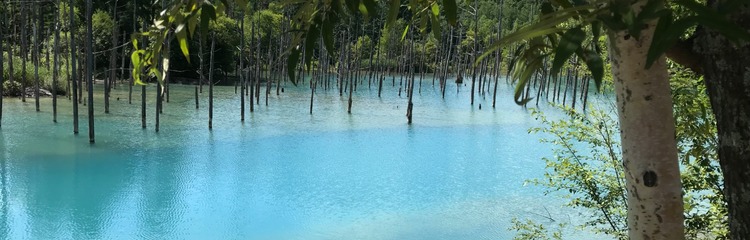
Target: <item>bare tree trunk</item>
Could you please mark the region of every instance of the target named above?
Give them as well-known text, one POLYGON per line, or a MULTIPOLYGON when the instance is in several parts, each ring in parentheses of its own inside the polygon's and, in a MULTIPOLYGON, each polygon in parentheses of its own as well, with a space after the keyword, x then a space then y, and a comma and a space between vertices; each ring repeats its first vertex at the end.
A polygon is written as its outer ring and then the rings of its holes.
MULTIPOLYGON (((79 130, 78 117, 78 101, 77 88, 78 88, 76 71, 77 67, 77 56, 76 58, 77 52, 75 38, 73 31, 73 29, 76 29, 75 22, 73 17, 69 17, 70 23, 69 23, 71 31, 69 34, 70 40, 70 53, 71 59, 70 63, 71 67, 72 92, 73 108, 73 122, 74 134, 78 134, 79 130)), ((68 5, 69 7, 69 16, 74 16, 74 0, 70 0, 68 5)))
POLYGON ((94 118, 93 95, 93 76, 94 66, 93 43, 92 15, 93 11, 92 0, 86 0, 87 24, 87 33, 86 42, 87 56, 86 60, 87 64, 87 70, 86 77, 88 88, 88 110, 89 132, 89 142, 94 144, 95 140, 94 118))
MULTIPOLYGON (((407 84, 408 92, 408 101, 406 117, 407 117, 407 123, 410 124, 412 123, 412 117, 413 103, 412 98, 413 100, 414 76, 413 72, 414 70, 414 62, 416 62, 412 60, 409 69, 409 79, 410 79, 407 84)), ((413 59, 414 55, 414 42, 413 31, 409 31, 411 45, 407 54, 410 54, 412 59, 413 59)))
MULTIPOLYGON (((4 91, 3 86, 5 81, 4 76, 4 57, 2 57, 3 53, 2 48, 3 50, 3 42, 5 39, 5 27, 6 17, 5 10, 0 18, 0 127, 2 126, 3 104, 3 99, 4 91)), ((13 58, 9 51, 8 58, 13 58)), ((14 74, 11 71, 9 74, 10 75, 14 74)))
POLYGON ((246 77, 244 74, 244 66, 245 38, 244 33, 245 13, 246 12, 242 11, 242 16, 240 20, 240 43, 239 66, 239 72, 238 70, 240 81, 240 91, 241 105, 240 110, 241 108, 241 122, 244 122, 245 118, 245 97, 246 77))
POLYGON ((40 104, 39 100, 40 90, 39 65, 40 51, 40 46, 39 37, 41 36, 39 27, 42 21, 40 5, 37 2, 37 11, 36 9, 37 17, 37 23, 33 25, 33 30, 34 44, 33 55, 32 59, 34 63, 35 85, 34 92, 35 104, 35 108, 38 113, 40 110, 40 104))
POLYGON ((214 62, 215 42, 215 34, 211 34, 211 46, 209 62, 209 113, 208 126, 210 131, 212 129, 213 107, 213 89, 214 81, 213 83, 214 69, 214 62))
POLYGON ((27 14, 25 10, 25 3, 21 2, 21 9, 20 13, 21 19, 20 21, 21 25, 21 49, 22 59, 21 57, 22 65, 22 71, 21 92, 22 102, 26 102, 26 97, 25 99, 26 91, 27 78, 26 73, 26 63, 28 59, 27 47, 26 18, 27 14))
MULTIPOLYGON (((53 79, 51 93, 52 91, 53 109, 53 122, 57 123, 57 100, 59 69, 59 53, 60 23, 60 15, 62 10, 58 8, 55 8, 54 31, 54 42, 53 65, 53 79)), ((60 6, 60 0, 57 0, 55 5, 60 6)))
MULTIPOLYGON (((112 43, 111 48, 109 52, 110 56, 109 57, 110 64, 109 69, 109 79, 104 81, 104 94, 105 114, 109 114, 109 102, 110 98, 111 86, 116 80, 116 64, 117 46, 119 30, 117 25, 117 21, 115 21, 115 27, 113 27, 111 39, 112 43)), ((113 19, 117 19, 117 11, 116 4, 113 4, 113 19)))
MULTIPOLYGON (((135 76, 132 72, 132 70, 131 71, 130 82, 129 86, 128 95, 128 104, 132 104, 132 100, 133 86, 135 84, 134 79, 135 81, 135 76)), ((133 6, 132 19, 133 17, 132 28, 133 32, 137 32, 137 22, 136 11, 137 7, 133 6)), ((134 69, 134 67, 132 62, 132 60, 130 65, 131 69, 134 69)))
MULTIPOLYGON (((255 48, 255 37, 256 21, 252 21, 251 23, 252 29, 251 27, 250 47, 249 60, 253 62, 248 64, 252 66, 249 66, 247 70, 247 77, 249 81, 248 85, 248 89, 245 90, 254 95, 254 89, 256 78, 255 73, 255 68, 254 68, 258 61, 254 58, 255 48)), ((249 101, 250 113, 254 112, 254 99, 253 95, 249 95, 249 101)), ((253 10, 257 8, 257 2, 254 2, 253 10)), ((243 93, 247 96, 247 92, 243 93)))

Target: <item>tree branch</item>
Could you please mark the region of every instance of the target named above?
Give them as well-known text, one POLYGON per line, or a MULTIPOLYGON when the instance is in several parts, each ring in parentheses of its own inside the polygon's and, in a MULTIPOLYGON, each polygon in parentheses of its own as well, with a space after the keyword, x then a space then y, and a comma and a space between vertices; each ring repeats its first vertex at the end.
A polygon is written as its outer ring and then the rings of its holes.
POLYGON ((699 75, 703 75, 703 69, 701 65, 701 56, 695 53, 692 49, 694 38, 694 36, 686 40, 680 41, 675 44, 669 49, 665 53, 668 58, 673 61, 688 68, 694 72, 699 75))

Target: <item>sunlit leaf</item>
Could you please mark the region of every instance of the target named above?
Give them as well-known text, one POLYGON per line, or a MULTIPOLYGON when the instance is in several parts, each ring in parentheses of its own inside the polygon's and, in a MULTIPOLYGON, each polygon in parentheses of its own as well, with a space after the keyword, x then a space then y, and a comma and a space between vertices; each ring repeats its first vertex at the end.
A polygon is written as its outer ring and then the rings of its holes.
POLYGON ((407 25, 404 30, 401 36, 401 40, 402 42, 404 41, 407 34, 409 30, 410 25, 407 25))
POLYGON ((175 30, 176 37, 178 41, 181 50, 186 59, 187 59, 188 63, 190 63, 189 51, 188 44, 188 39, 185 27, 185 24, 180 24, 175 30))

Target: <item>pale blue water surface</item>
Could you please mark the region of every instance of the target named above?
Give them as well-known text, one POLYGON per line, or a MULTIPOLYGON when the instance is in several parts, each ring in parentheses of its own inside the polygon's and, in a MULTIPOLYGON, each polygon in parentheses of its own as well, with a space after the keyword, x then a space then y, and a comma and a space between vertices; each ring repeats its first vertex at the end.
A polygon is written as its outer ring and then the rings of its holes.
MULTIPOLYGON (((394 88, 386 81, 382 99, 378 98, 376 85, 369 91, 365 82, 355 94, 352 114, 346 113, 346 97, 338 97, 338 91, 318 89, 313 114, 309 114, 309 89, 286 85, 285 92, 278 96, 272 91, 267 107, 264 101, 241 124, 239 116, 239 98, 230 87, 217 87, 213 131, 207 129, 207 87, 202 94, 201 109, 194 109, 193 86, 173 85, 169 103, 165 103, 160 132, 154 132, 154 87, 148 87, 148 129, 140 128, 140 87, 135 92, 132 106, 127 104, 127 87, 120 85, 113 94, 110 114, 104 114, 102 98, 96 98, 96 144, 88 144, 86 108, 82 106, 80 135, 72 135, 72 113, 70 100, 60 99, 59 123, 52 123, 51 99, 43 99, 41 112, 34 112, 33 98, 24 104, 17 99, 6 99, 0 134, 0 204, 0 235, 7 239, 510 239, 515 233, 508 230, 512 217, 531 218, 551 226, 561 222, 581 222, 586 214, 561 206, 562 199, 543 195, 543 188, 523 185, 524 180, 544 176, 543 156, 551 156, 550 147, 538 142, 539 135, 527 135, 527 130, 537 124, 528 111, 515 105, 507 87, 500 89, 496 109, 491 108, 492 95, 478 96, 474 106, 469 105, 468 86, 457 93, 455 84, 449 84, 444 101, 430 81, 424 81, 421 93, 415 90, 414 124, 406 125, 406 94, 398 97, 398 78, 394 88)), ((592 234, 577 232, 568 234, 570 239, 595 239, 592 234)), ((547 114, 560 114, 550 109, 547 114)))

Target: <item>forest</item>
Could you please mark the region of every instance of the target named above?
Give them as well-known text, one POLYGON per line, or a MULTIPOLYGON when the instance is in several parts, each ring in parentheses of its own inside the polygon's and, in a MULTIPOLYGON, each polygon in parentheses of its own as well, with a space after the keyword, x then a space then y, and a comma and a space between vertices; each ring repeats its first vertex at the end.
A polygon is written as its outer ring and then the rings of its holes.
MULTIPOLYGON (((358 90, 377 92, 378 99, 389 98, 383 91, 396 89, 399 102, 404 96, 406 123, 418 122, 412 97, 434 88, 443 100, 459 91, 468 91, 467 107, 482 109, 479 99, 491 99, 491 110, 501 101, 513 101, 543 126, 529 129, 529 136, 538 136, 555 154, 542 160, 546 165, 544 176, 526 181, 561 196, 569 207, 591 210, 593 217, 577 226, 565 226, 550 218, 545 222, 512 218, 515 239, 565 239, 566 228, 579 227, 616 239, 748 239, 750 230, 750 69, 742 64, 750 59, 750 6, 746 1, 642 0, 447 0, 213 1, 179 0, 169 1, 15 0, 2 2, 0 33, 1 98, 33 102, 38 113, 43 107, 39 98, 51 97, 52 121, 58 122, 58 111, 72 112, 72 133, 79 134, 79 111, 86 107, 89 142, 95 143, 95 106, 103 106, 103 114, 110 114, 111 101, 127 101, 129 107, 140 109, 141 128, 147 129, 147 117, 153 117, 153 129, 159 133, 161 115, 170 105, 170 85, 191 85, 196 109, 203 109, 200 99, 208 98, 208 130, 214 128, 214 86, 232 87, 240 99, 232 116, 221 116, 242 122, 292 88, 304 87, 310 96, 304 112, 314 116, 316 99, 322 94, 339 94, 349 114, 358 111, 358 90), (549 105, 566 116, 558 120, 537 109, 549 105), (127 89, 127 98, 111 97, 113 89, 127 89), (72 109, 57 109, 60 100, 73 102, 72 109), (508 85, 513 93, 497 92, 508 85)), ((0 104, 0 125, 3 118, 2 100, 0 104)))

